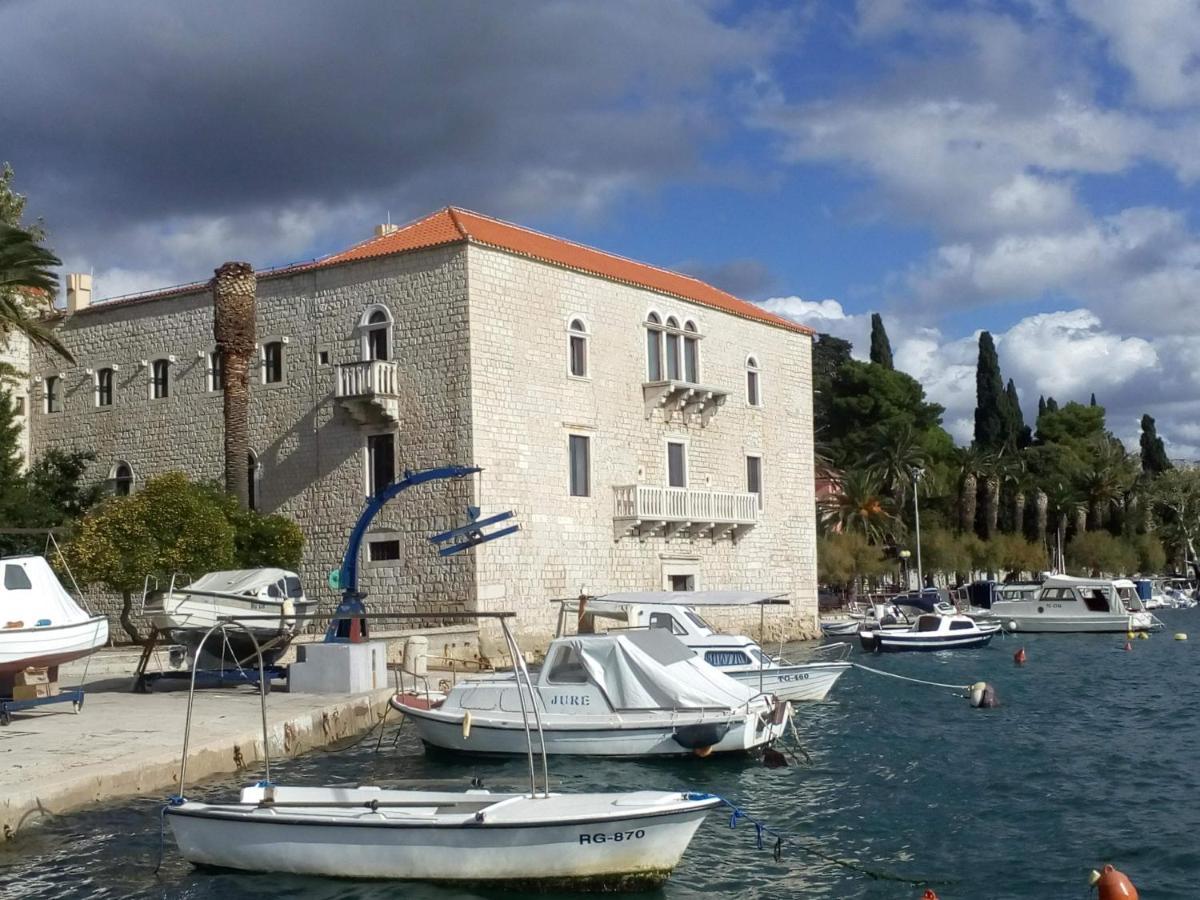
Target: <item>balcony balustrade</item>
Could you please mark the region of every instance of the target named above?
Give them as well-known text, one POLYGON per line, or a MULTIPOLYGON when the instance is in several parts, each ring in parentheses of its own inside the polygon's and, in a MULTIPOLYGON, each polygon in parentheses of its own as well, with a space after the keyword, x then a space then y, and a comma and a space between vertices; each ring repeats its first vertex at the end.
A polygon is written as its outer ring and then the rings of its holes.
POLYGON ((399 422, 399 380, 396 362, 387 360, 367 360, 335 366, 335 396, 359 423, 365 425, 387 425, 399 422))
POLYGON ((759 522, 759 499, 757 494, 645 485, 625 485, 614 487, 614 530, 617 539, 633 535, 643 538, 650 536, 661 536, 669 539, 676 536, 698 537, 707 536, 715 540, 728 536, 735 540, 759 522))

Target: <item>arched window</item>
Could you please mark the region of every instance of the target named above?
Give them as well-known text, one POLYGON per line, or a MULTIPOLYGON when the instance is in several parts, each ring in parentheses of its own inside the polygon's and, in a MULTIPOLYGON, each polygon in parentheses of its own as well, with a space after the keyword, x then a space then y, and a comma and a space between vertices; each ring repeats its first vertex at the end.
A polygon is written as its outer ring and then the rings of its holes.
POLYGON ((393 321, 390 311, 385 307, 377 305, 368 308, 360 319, 359 326, 361 337, 361 352, 363 360, 388 360, 392 358, 392 331, 393 321))
POLYGON ((679 323, 674 317, 669 317, 666 321, 665 339, 666 343, 666 376, 668 380, 682 380, 679 323))
POLYGON ((658 382, 664 379, 662 348, 663 335, 661 318, 656 313, 652 312, 648 316, 645 324, 647 339, 647 377, 649 382, 658 382))
POLYGON ((693 321, 689 320, 685 323, 684 329, 685 333, 683 337, 684 359, 684 379, 688 382, 694 384, 699 383, 699 338, 697 326, 693 321))
POLYGON ((156 359, 151 366, 151 375, 150 394, 152 399, 163 399, 169 397, 170 391, 170 362, 166 359, 156 359))
POLYGON ((746 397, 748 405, 756 407, 761 406, 761 391, 759 366, 755 357, 751 356, 746 359, 746 397))
POLYGON ((589 363, 588 354, 588 342, 589 338, 585 322, 579 318, 575 318, 570 321, 568 328, 568 350, 569 372, 572 376, 582 378, 588 377, 588 367, 589 363))
POLYGON ((110 480, 114 494, 118 496, 127 496, 131 494, 134 481, 134 475, 131 466, 123 460, 119 460, 113 467, 110 473, 110 480))
POLYGON ((252 510, 258 510, 260 501, 260 481, 261 469, 257 455, 251 449, 248 453, 247 462, 248 508, 252 510))
POLYGON ((113 393, 114 371, 110 366, 96 370, 95 377, 95 406, 100 407, 108 407, 113 405, 113 393))

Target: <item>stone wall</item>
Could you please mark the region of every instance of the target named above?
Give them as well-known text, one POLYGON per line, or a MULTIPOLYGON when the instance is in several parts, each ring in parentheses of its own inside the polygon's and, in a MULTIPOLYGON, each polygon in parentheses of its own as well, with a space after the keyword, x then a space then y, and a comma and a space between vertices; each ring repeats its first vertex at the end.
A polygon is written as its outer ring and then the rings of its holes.
MULTIPOLYGON (((470 460, 465 252, 457 246, 259 280, 257 324, 258 341, 286 338, 284 382, 264 385, 257 366, 252 375, 251 446, 258 456, 260 509, 293 517, 307 536, 302 571, 308 593, 331 609, 338 598, 326 585, 327 572, 337 567, 365 497, 365 429, 333 395, 336 365, 361 359, 360 318, 373 303, 389 309, 403 399, 397 431, 398 471, 470 460)), ((51 447, 96 449, 95 479, 108 479, 118 459, 130 463, 138 483, 165 471, 180 470, 203 480, 222 476, 222 396, 209 390, 208 354, 213 348, 211 295, 205 288, 176 296, 96 306, 66 319, 58 331, 79 362, 66 370, 63 412, 33 416, 34 452, 51 447), (170 397, 150 400, 150 370, 139 363, 174 354, 170 397), (119 364, 112 408, 95 407, 92 377, 84 370, 119 364)), ((370 593, 373 612, 460 609, 473 598, 473 562, 469 555, 442 560, 430 550, 427 534, 461 520, 468 496, 467 485, 417 488, 390 504, 376 520, 375 529, 400 535, 403 559, 394 564, 362 566, 360 585, 370 593)), ((37 360, 37 372, 58 371, 63 365, 43 355, 37 360)))
MULTIPOLYGON (((811 337, 647 291, 474 245, 468 250, 475 462, 485 468, 478 494, 485 511, 515 509, 522 532, 478 548, 479 596, 483 608, 519 610, 521 629, 534 644, 552 634, 556 609, 549 600, 586 593, 663 588, 668 571, 695 571, 699 588, 755 589, 788 593, 793 605, 769 611, 771 635, 812 635, 816 628, 816 577, 811 370, 811 337), (666 484, 666 439, 688 441, 689 486, 722 491, 746 491, 746 454, 762 454, 764 501, 759 524, 737 539, 614 537, 614 485, 666 484), (730 396, 707 424, 646 415, 642 387, 646 371, 646 316, 652 310, 696 322, 702 335, 699 382, 728 390, 730 396), (590 497, 569 496, 568 437, 572 432, 592 438, 592 489, 590 497), (568 376, 568 322, 581 317, 590 331, 589 378, 568 376), (761 366, 762 407, 751 407, 746 400, 746 358, 752 354, 761 366)), ((758 615, 715 610, 710 618, 758 631, 758 615)))

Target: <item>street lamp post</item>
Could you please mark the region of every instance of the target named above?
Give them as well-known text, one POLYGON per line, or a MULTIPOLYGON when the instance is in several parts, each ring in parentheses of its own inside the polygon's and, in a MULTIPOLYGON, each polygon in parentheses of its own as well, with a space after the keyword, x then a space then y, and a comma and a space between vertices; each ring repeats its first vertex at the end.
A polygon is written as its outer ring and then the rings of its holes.
POLYGON ((912 476, 914 503, 915 542, 916 560, 918 579, 918 596, 923 594, 924 586, 921 553, 919 507, 918 497, 920 480, 925 475, 925 469, 915 466, 911 471, 912 476))

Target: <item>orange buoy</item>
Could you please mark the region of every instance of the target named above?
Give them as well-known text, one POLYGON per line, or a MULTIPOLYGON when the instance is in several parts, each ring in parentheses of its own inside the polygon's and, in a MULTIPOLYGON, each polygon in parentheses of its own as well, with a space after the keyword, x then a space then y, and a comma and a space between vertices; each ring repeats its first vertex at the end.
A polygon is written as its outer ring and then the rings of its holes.
POLYGON ((926 889, 922 896, 921 900, 938 900, 936 893, 931 889, 926 889))
POLYGON ((1110 864, 1106 864, 1100 872, 1092 872, 1091 884, 1098 889, 1098 900, 1138 900, 1139 896, 1137 889, 1125 875, 1110 864))
POLYGON ((1025 650, 1022 646, 1014 655, 1014 661, 1017 666, 1024 665, 1027 660, 1027 655, 1025 650))

